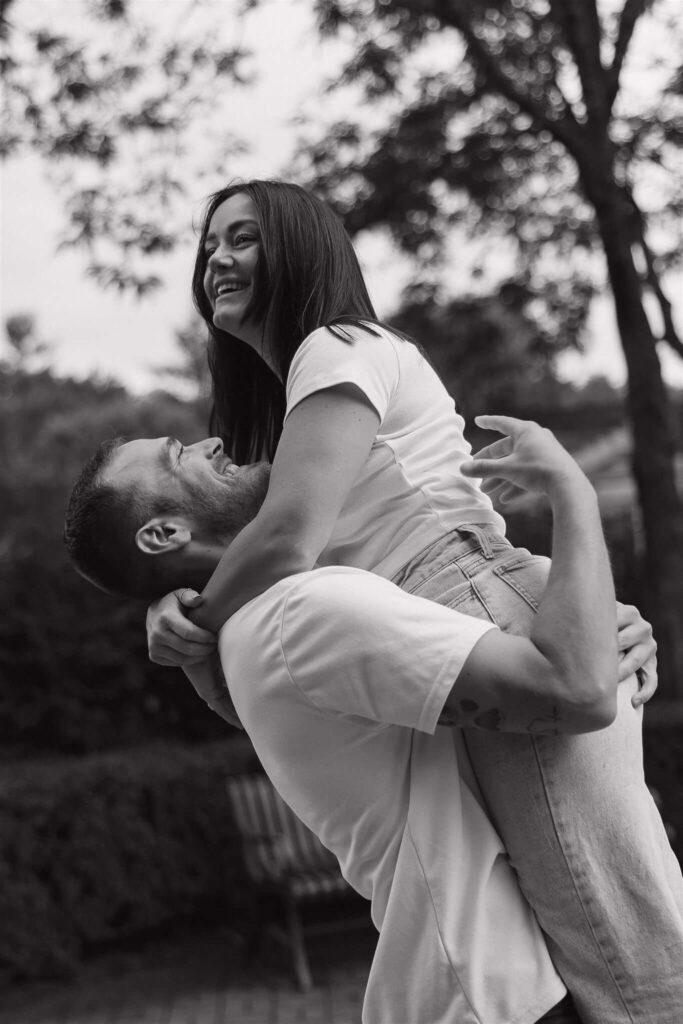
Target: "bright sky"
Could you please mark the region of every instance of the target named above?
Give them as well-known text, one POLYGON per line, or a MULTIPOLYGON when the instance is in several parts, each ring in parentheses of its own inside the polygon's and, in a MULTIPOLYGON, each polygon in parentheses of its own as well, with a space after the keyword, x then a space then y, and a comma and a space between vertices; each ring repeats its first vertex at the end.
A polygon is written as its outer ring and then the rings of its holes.
MULTIPOLYGON (((156 368, 176 361, 174 331, 187 321, 191 308, 189 287, 193 254, 192 244, 163 261, 164 288, 140 300, 101 289, 84 275, 85 257, 72 251, 57 251, 56 244, 62 220, 60 207, 37 156, 9 160, 2 168, 2 246, 0 271, 2 318, 19 313, 32 313, 36 318, 38 334, 53 345, 53 362, 59 372, 79 376, 94 373, 117 378, 136 391, 144 391, 159 384, 156 368)), ((290 156, 295 135, 289 120, 316 94, 327 70, 324 51, 312 25, 309 0, 271 0, 246 21, 241 41, 256 51, 257 84, 243 91, 231 108, 229 129, 248 140, 251 154, 233 162, 228 176, 276 176, 290 156)), ((585 356, 565 356, 563 371, 576 381, 601 372, 616 382, 624 381, 625 370, 609 296, 594 303, 585 356)), ((389 315, 407 278, 408 266, 383 242, 362 245, 360 253, 373 297, 381 314, 389 315)), ((665 375, 671 382, 683 387, 683 362, 667 351, 662 352, 665 375)), ((180 8, 188 0, 135 0, 153 14, 180 8)), ((15 0, 16 8, 49 4, 61 11, 80 0, 15 0)), ((207 189, 204 183, 188 203, 188 222, 196 221, 207 189)), ((668 282, 668 293, 680 312, 683 308, 680 280, 668 282)), ((238 7, 238 0, 215 0, 222 14, 228 6, 238 7)))

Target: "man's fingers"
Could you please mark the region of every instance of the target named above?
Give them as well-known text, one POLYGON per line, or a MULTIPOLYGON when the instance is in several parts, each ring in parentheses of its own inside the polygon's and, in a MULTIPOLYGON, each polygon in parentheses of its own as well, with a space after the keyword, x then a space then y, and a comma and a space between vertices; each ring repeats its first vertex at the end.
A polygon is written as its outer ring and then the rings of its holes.
POLYGON ((462 465, 461 470, 465 476, 485 478, 486 477, 504 476, 504 473, 508 459, 505 457, 490 460, 477 457, 471 461, 462 465))
POLYGON ((627 605, 617 600, 616 604, 617 608, 617 623, 619 629, 632 625, 638 621, 644 622, 637 608, 633 605, 627 605))
POLYGON ((475 417, 475 423, 483 429, 495 430, 501 433, 515 438, 527 424, 527 422, 514 417, 499 415, 481 415, 475 417))
POLYGON ((656 656, 652 655, 648 660, 637 672, 640 685, 639 691, 633 696, 632 701, 633 706, 637 707, 649 701, 656 691, 658 686, 658 681, 656 667, 656 656))
POLYGON ((157 663, 159 658, 163 658, 165 663, 184 664, 190 659, 194 660, 199 659, 203 660, 210 656, 215 649, 215 644, 178 642, 174 641, 173 645, 166 643, 157 643, 150 646, 150 658, 157 663))
POLYGON ((620 650, 626 650, 630 646, 641 642, 654 644, 651 624, 642 618, 637 608, 632 605, 627 605, 617 602, 617 625, 620 650))
POLYGON ((619 652, 627 651, 631 648, 642 642, 643 638, 641 632, 637 630, 634 626, 630 625, 619 629, 617 634, 618 648, 619 652))
POLYGON ((198 664, 206 660, 207 655, 205 652, 198 656, 194 657, 188 657, 180 656, 171 648, 166 648, 149 654, 151 662, 164 667, 181 668, 198 664))
POLYGON ((515 500, 517 498, 523 493, 518 487, 511 483, 507 482, 501 489, 498 495, 498 500, 503 503, 515 500))
POLYGON ((514 443, 512 437, 506 436, 495 441, 479 450, 474 457, 478 459, 497 458, 511 454, 514 448, 514 443))
POLYGON ((181 605, 187 608, 195 608, 200 606, 203 601, 202 595, 190 588, 183 588, 173 592, 181 605))
POLYGON ((628 648, 626 652, 620 655, 618 667, 618 678, 620 682, 626 679, 633 674, 644 670, 647 676, 656 671, 656 655, 653 649, 653 644, 648 642, 634 644, 628 648))
POLYGON ((631 647, 628 651, 620 657, 618 665, 618 678, 620 683, 638 671, 642 666, 645 660, 645 656, 644 651, 640 650, 638 644, 634 647, 631 647))
POLYGON ((170 621, 166 625, 166 631, 167 635, 171 634, 182 642, 202 644, 215 647, 216 641, 216 635, 210 631, 202 628, 187 619, 177 617, 170 621))

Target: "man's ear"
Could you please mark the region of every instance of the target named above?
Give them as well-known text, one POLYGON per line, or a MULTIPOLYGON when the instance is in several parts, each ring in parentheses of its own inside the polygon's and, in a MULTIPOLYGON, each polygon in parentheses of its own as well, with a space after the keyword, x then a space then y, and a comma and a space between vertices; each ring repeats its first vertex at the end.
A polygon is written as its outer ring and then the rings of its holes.
POLYGON ((192 539, 191 531, 187 523, 181 518, 171 518, 158 516, 151 519, 137 531, 135 539, 137 547, 144 553, 152 555, 165 554, 181 551, 192 539))

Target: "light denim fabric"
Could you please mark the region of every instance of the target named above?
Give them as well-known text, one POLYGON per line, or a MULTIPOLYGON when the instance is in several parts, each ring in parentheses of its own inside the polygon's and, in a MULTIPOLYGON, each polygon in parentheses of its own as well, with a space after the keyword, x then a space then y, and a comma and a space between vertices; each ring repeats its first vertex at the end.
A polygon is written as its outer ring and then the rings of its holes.
MULTIPOLYGON (((634 678, 619 685, 618 716, 609 728, 585 735, 537 736, 463 729, 464 744, 481 791, 478 795, 504 842, 524 893, 546 935, 549 950, 585 1024, 683 1024, 683 878, 644 778, 642 754, 642 709, 635 711, 629 701, 638 684, 634 678)), ((392 579, 407 591, 496 623, 507 632, 527 636, 547 578, 549 560, 514 547, 491 526, 464 526, 426 549, 392 579)))

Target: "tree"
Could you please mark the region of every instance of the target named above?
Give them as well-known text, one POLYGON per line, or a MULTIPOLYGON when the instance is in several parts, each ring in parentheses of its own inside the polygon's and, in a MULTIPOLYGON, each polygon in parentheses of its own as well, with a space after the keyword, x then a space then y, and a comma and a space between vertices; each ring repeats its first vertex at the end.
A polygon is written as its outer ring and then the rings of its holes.
POLYGON ((331 125, 322 138, 304 146, 300 161, 312 184, 334 202, 352 233, 384 225, 400 245, 422 262, 424 276, 433 278, 454 224, 476 237, 485 232, 505 238, 515 253, 519 281, 535 293, 541 316, 549 265, 559 288, 594 275, 597 253, 604 259, 628 370, 628 406, 633 432, 633 462, 647 543, 644 606, 653 621, 660 646, 661 691, 683 697, 683 511, 674 478, 675 433, 655 343, 662 339, 682 355, 661 275, 681 259, 681 235, 672 225, 683 209, 681 183, 672 172, 682 133, 678 119, 683 75, 666 54, 666 35, 659 38, 651 72, 669 79, 650 100, 625 96, 623 71, 640 24, 656 25, 647 12, 655 5, 664 28, 676 15, 671 4, 640 0, 418 0, 316 0, 320 31, 347 39, 353 54, 333 87, 350 89, 363 115, 331 125), (645 312, 646 292, 658 308, 662 329, 658 339, 645 312))
POLYGON ((6 338, 10 347, 12 364, 18 369, 27 370, 45 361, 51 349, 50 344, 36 336, 34 316, 27 314, 16 314, 7 318, 5 325, 6 338))
POLYGON ((189 390, 189 397, 203 401, 206 405, 206 421, 208 425, 210 414, 211 377, 209 369, 207 353, 208 343, 208 331, 205 323, 196 311, 193 311, 184 326, 176 329, 175 336, 180 358, 179 362, 158 367, 160 375, 182 385, 189 390))
POLYGON ((553 339, 547 338, 526 310, 530 294, 514 282, 505 282, 495 295, 433 302, 419 290, 416 296, 408 291, 401 308, 391 319, 394 325, 420 341, 442 380, 455 399, 460 412, 469 422, 477 414, 487 409, 510 415, 521 415, 532 406, 556 406, 564 387, 555 375, 554 363, 557 347, 553 339))
POLYGON ((162 737, 189 741, 220 736, 222 723, 207 713, 190 688, 179 684, 175 673, 153 665, 148 661, 144 627, 145 604, 101 594, 74 571, 62 542, 64 512, 73 483, 100 441, 123 434, 130 438, 162 436, 171 433, 189 443, 206 435, 206 411, 162 392, 134 398, 116 383, 94 380, 78 381, 56 377, 49 368, 31 369, 15 361, 0 366, 0 604, 0 743, 3 758, 82 753, 135 744, 162 737))
POLYGON ((173 249, 188 232, 186 192, 188 180, 200 181, 225 164, 226 154, 242 153, 244 145, 222 126, 220 133, 206 131, 206 118, 219 116, 234 93, 249 80, 243 68, 248 55, 242 47, 224 41, 240 27, 234 11, 226 30, 224 18, 217 26, 206 0, 164 5, 162 22, 159 5, 133 0, 71 0, 70 4, 46 3, 32 4, 26 0, 0 0, 0 61, 4 90, 0 124, 0 156, 7 158, 30 150, 39 153, 66 208, 67 226, 61 245, 87 249, 90 275, 101 284, 143 293, 161 283, 153 261, 173 249), (216 140, 215 148, 197 147, 198 132, 216 140))

